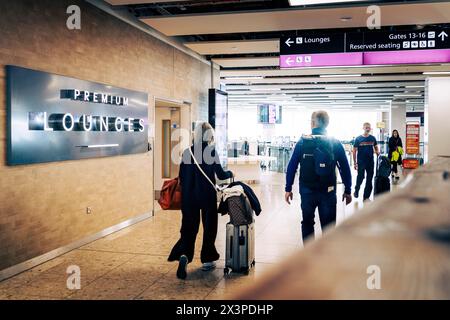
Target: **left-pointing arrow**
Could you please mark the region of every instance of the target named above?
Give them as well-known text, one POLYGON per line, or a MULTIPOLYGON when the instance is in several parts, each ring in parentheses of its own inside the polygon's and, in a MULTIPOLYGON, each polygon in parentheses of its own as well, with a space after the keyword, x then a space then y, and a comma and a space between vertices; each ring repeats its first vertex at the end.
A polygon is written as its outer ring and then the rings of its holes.
POLYGON ((288 47, 291 47, 289 46, 295 42, 293 41, 292 41, 289 37, 286 42, 285 42, 288 47))
POLYGON ((286 63, 289 67, 293 61, 291 58, 292 57, 288 57, 285 62, 286 62, 286 63))

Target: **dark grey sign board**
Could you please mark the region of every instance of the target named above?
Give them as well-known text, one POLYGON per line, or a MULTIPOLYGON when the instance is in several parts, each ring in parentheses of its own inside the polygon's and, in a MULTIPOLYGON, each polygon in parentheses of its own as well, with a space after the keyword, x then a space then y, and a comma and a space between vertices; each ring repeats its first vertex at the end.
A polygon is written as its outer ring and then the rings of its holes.
POLYGON ((148 151, 148 94, 44 72, 13 66, 7 66, 7 97, 8 137, 7 160, 8 165, 15 165, 91 158, 143 153, 148 151))

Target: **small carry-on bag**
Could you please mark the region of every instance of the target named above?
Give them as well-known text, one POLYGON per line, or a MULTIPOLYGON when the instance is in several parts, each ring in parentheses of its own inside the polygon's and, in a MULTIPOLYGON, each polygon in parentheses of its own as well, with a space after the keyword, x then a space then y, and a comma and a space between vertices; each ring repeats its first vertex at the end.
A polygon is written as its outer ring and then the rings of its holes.
POLYGON ((227 201, 230 218, 230 223, 236 226, 241 225, 245 225, 253 223, 253 211, 249 202, 245 194, 240 194, 242 195, 229 197, 226 201, 227 201))
POLYGON ((182 197, 181 190, 181 185, 178 177, 174 179, 165 181, 162 188, 158 202, 163 210, 180 210, 181 208, 182 197))
POLYGON ((236 226, 230 223, 226 224, 226 257, 224 273, 229 275, 230 271, 248 274, 250 268, 255 267, 255 236, 254 223, 236 226))
POLYGON ((374 195, 377 195, 385 192, 389 192, 391 188, 390 183, 389 177, 391 169, 390 167, 390 163, 389 159, 385 156, 380 156, 377 160, 376 175, 374 181, 374 195))

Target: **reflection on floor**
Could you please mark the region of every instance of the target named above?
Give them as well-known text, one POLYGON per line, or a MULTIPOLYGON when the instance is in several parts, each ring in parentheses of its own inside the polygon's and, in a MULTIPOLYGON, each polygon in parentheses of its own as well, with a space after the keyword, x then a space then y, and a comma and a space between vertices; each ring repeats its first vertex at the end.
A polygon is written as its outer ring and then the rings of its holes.
MULTIPOLYGON (((197 239, 195 260, 188 267, 188 277, 185 281, 177 279, 175 275, 177 264, 167 262, 167 254, 178 239, 181 217, 180 212, 156 210, 155 217, 96 241, 0 283, 0 299, 223 299, 262 276, 267 269, 275 267, 275 263, 289 256, 291 252, 302 248, 301 240, 299 194, 295 193, 293 204, 290 206, 283 202, 284 190, 284 175, 265 172, 260 185, 252 186, 260 199, 264 211, 256 220, 256 267, 247 276, 239 274, 224 275, 225 225, 228 220, 227 216, 219 218, 219 232, 216 243, 218 249, 221 254, 217 269, 207 272, 202 271, 198 253, 201 245, 201 231, 197 239), (81 273, 81 290, 67 290, 67 268, 74 265, 79 266, 81 273)), ((362 207, 363 203, 359 199, 344 209, 343 203, 338 203, 338 224, 362 207)), ((316 234, 322 234, 316 218, 316 234)), ((342 185, 338 185, 338 194, 342 194, 342 185)))

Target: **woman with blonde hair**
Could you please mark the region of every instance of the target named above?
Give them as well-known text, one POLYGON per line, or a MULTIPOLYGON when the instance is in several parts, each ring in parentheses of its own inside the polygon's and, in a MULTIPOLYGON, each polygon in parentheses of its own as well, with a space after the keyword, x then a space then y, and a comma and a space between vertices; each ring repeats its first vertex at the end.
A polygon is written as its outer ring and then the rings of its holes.
POLYGON ((214 131, 210 124, 206 122, 202 122, 196 126, 194 133, 194 138, 193 145, 183 152, 182 161, 180 165, 179 177, 181 185, 182 195, 182 224, 180 232, 181 234, 180 238, 173 248, 168 259, 170 261, 179 261, 179 265, 177 271, 177 277, 181 279, 185 279, 187 275, 187 264, 193 261, 196 237, 199 229, 200 217, 203 225, 203 240, 201 252, 201 261, 203 264, 202 270, 207 271, 215 268, 215 262, 220 256, 216 249, 215 244, 218 223, 217 200, 216 188, 212 185, 216 183, 216 174, 220 181, 234 177, 231 171, 224 171, 220 164, 220 160, 214 146, 214 131))

